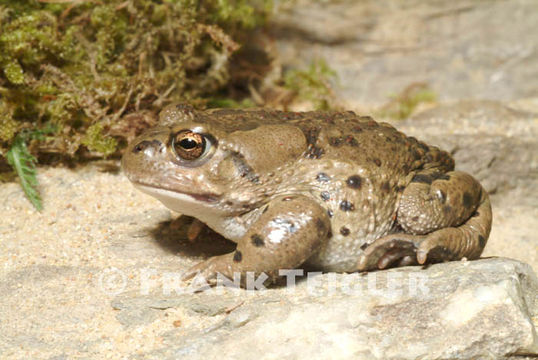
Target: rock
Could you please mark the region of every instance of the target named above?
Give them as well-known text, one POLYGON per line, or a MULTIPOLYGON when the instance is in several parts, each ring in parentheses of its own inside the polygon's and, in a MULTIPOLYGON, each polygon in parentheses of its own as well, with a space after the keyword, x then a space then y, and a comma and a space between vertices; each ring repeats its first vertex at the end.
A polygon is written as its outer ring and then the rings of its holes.
MULTIPOLYGON (((252 299, 226 317, 219 325, 189 333, 173 330, 166 334, 164 346, 141 357, 168 359, 199 359, 218 358, 225 353, 227 358, 242 359, 263 358, 323 359, 328 358, 351 359, 469 359, 473 358, 498 359, 515 354, 538 354, 538 340, 536 333, 538 310, 538 279, 529 266, 513 260, 499 258, 467 262, 456 262, 434 265, 425 270, 415 267, 410 267, 366 274, 322 274, 298 283, 292 294, 284 290, 269 290, 265 293, 281 292, 282 300, 277 303, 265 303, 260 299, 252 299), (337 285, 330 288, 331 280, 337 285)), ((236 296, 249 299, 244 291, 236 296)))
POLYGON ((123 294, 111 302, 113 308, 120 311, 117 315, 118 321, 127 327, 150 323, 156 319, 159 310, 163 310, 180 307, 193 312, 206 316, 215 316, 224 313, 228 309, 233 307, 237 301, 237 299, 206 295, 202 297, 200 294, 184 294, 173 297, 163 297, 158 294, 139 296, 137 292, 123 294))
POLYGON ((538 83, 529 80, 537 77, 538 71, 535 50, 538 46, 538 21, 538 2, 530 0, 475 1, 463 0, 445 0, 430 2, 392 0, 342 1, 325 1, 299 0, 276 12, 271 28, 276 39, 279 57, 284 67, 301 68, 313 60, 323 58, 338 75, 339 82, 335 87, 336 97, 348 107, 359 108, 369 104, 378 106, 387 102, 390 95, 399 93, 412 84, 427 83, 441 100, 480 99, 510 100, 534 96, 538 90, 538 83))

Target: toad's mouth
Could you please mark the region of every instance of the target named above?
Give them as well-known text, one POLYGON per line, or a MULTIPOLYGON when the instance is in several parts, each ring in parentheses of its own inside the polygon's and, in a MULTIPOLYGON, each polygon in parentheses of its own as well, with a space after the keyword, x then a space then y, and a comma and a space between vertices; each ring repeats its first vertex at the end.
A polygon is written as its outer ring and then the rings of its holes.
POLYGON ((187 196, 199 202, 214 203, 218 201, 220 197, 216 194, 206 193, 201 193, 199 194, 187 192, 182 192, 168 188, 164 187, 158 187, 151 185, 139 182, 133 182, 134 186, 141 191, 159 199, 164 197, 167 198, 178 198, 182 197, 187 196))

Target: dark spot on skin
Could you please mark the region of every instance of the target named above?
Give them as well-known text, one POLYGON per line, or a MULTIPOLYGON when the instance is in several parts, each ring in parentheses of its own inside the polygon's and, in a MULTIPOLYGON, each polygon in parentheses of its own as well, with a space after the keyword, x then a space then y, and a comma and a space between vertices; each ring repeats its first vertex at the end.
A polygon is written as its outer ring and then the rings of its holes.
POLYGON ((416 222, 420 219, 419 218, 418 216, 414 216, 414 218, 413 216, 411 220, 414 222, 416 222))
POLYGON ((334 214, 332 210, 328 209, 327 212, 329 217, 332 218, 334 214))
POLYGON ((435 172, 429 175, 432 179, 433 180, 450 180, 450 176, 445 174, 438 171, 435 172))
POLYGON ((346 200, 344 200, 340 202, 339 206, 342 211, 351 211, 355 210, 355 208, 354 204, 346 200))
POLYGON ((320 232, 325 231, 326 227, 324 222, 319 218, 317 218, 316 221, 316 227, 319 233, 320 232))
POLYGON ((370 244, 367 243, 365 243, 361 245, 360 248, 361 250, 365 250, 368 246, 370 244))
POLYGON ((399 192, 403 192, 405 188, 406 187, 402 185, 398 185, 400 186, 397 186, 396 191, 399 192))
POLYGON ((320 197, 325 201, 331 200, 330 199, 330 193, 326 191, 322 191, 320 194, 320 197))
POLYGON ((429 147, 424 143, 423 142, 419 142, 418 145, 421 149, 425 153, 429 151, 429 147))
POLYGON ((484 236, 480 235, 478 236, 479 244, 480 248, 484 248, 486 244, 486 240, 484 236))
POLYGON ((326 182, 330 181, 330 177, 325 173, 321 172, 322 173, 318 173, 316 177, 316 180, 320 182, 326 182))
POLYGON ((269 207, 270 206, 266 206, 262 212, 262 214, 266 213, 268 211, 269 207))
POLYGON ((182 104, 178 104, 175 106, 177 110, 188 113, 193 112, 194 108, 191 105, 183 103, 182 104))
POLYGON ((411 150, 412 156, 413 156, 415 160, 419 160, 422 159, 423 154, 419 151, 417 149, 413 149, 411 150))
POLYGON ((259 183, 259 176, 257 176, 254 172, 253 168, 248 165, 243 155, 239 153, 235 152, 233 153, 232 154, 232 159, 234 164, 238 171, 240 176, 245 178, 250 181, 254 183, 259 183))
POLYGON ((480 216, 480 215, 479 211, 476 211, 473 215, 472 217, 476 217, 480 216))
POLYGON ((438 189, 436 193, 438 198, 442 205, 443 204, 446 202, 446 194, 443 190, 439 189, 438 189))
POLYGON ((233 261, 236 262, 241 262, 242 260, 242 253, 239 251, 235 251, 233 258, 233 261))
POLYGON ((334 147, 338 147, 342 145, 343 141, 344 140, 340 137, 330 137, 329 140, 329 144, 334 147))
POLYGON ((375 128, 379 126, 379 124, 370 117, 369 118, 369 119, 367 123, 366 124, 368 128, 375 128))
POLYGON ((310 146, 309 144, 308 149, 305 154, 305 157, 311 159, 319 159, 322 157, 325 152, 322 148, 311 145, 310 146))
POLYGON ((443 212, 446 214, 444 215, 449 215, 451 214, 453 210, 451 206, 447 204, 443 208, 443 212))
POLYGON ((381 160, 377 158, 372 159, 373 163, 377 166, 380 167, 381 165, 381 160))
POLYGON ((332 231, 329 230, 328 234, 327 235, 328 238, 332 238, 333 234, 332 235, 332 231))
POLYGON ((259 235, 257 234, 255 234, 251 236, 251 240, 255 247, 261 247, 265 245, 264 239, 259 235))
POLYGON ((411 182, 420 183, 430 184, 434 181, 433 180, 429 175, 423 174, 419 174, 415 175, 411 181, 411 182))
POLYGON ((132 152, 134 153, 138 153, 150 147, 152 147, 157 150, 161 148, 162 144, 160 141, 156 140, 148 141, 149 140, 144 140, 133 147, 132 152))
POLYGON ((332 117, 328 117, 324 119, 325 122, 329 124, 334 125, 335 123, 334 119, 332 117))
POLYGON ((388 194, 390 191, 390 183, 387 181, 385 182, 381 185, 381 189, 383 192, 388 194))
POLYGON ((464 192, 462 197, 463 205, 466 208, 470 208, 472 205, 472 197, 468 192, 464 192))
POLYGON ((357 147, 359 144, 357 140, 351 135, 348 135, 345 140, 346 144, 351 145, 349 146, 357 147))
POLYGON ((347 186, 353 189, 361 189, 362 179, 359 175, 353 175, 349 177, 348 178, 346 181, 347 186))
POLYGON ((307 130, 306 131, 304 134, 306 138, 308 144, 315 146, 316 143, 319 136, 320 130, 320 128, 311 128, 307 130))
POLYGON ((340 231, 341 235, 346 236, 348 236, 350 234, 350 230, 346 227, 341 227, 340 231))

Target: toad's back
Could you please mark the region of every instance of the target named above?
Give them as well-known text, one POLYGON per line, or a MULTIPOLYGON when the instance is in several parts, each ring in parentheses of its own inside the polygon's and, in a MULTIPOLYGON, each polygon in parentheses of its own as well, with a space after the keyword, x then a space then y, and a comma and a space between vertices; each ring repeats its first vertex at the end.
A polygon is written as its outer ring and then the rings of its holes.
POLYGON ((400 174, 405 174, 422 169, 438 168, 442 171, 451 171, 454 167, 454 161, 448 153, 437 148, 426 144, 413 137, 408 137, 388 123, 378 123, 369 116, 358 116, 353 111, 339 112, 318 111, 302 112, 295 112, 260 110, 244 110, 219 109, 207 111, 201 120, 208 123, 213 123, 229 132, 250 130, 263 125, 293 124, 301 129, 305 136, 308 144, 308 150, 305 154, 306 158, 312 159, 339 160, 364 165, 371 164, 372 168, 389 169, 400 174))

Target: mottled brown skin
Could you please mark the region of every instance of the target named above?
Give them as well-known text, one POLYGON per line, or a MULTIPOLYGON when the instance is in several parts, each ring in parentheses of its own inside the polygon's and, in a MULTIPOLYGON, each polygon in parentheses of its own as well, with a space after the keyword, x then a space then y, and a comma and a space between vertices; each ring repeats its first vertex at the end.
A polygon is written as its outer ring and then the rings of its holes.
POLYGON ((135 186, 159 199, 171 209, 196 218, 227 238, 237 243, 237 249, 232 253, 211 258, 191 269, 186 276, 191 277, 199 271, 210 281, 219 273, 232 278, 234 273, 263 272, 276 279, 279 269, 295 268, 304 264, 324 270, 350 272, 461 259, 477 259, 486 243, 491 227, 491 209, 488 195, 477 181, 468 174, 453 170, 454 162, 448 153, 406 136, 389 125, 349 112, 306 112, 300 113, 260 110, 225 110, 196 111, 185 105, 173 105, 164 109, 160 116, 160 126, 150 130, 134 141, 124 154, 123 163, 125 173, 135 186), (191 143, 182 142, 186 136, 191 143))

